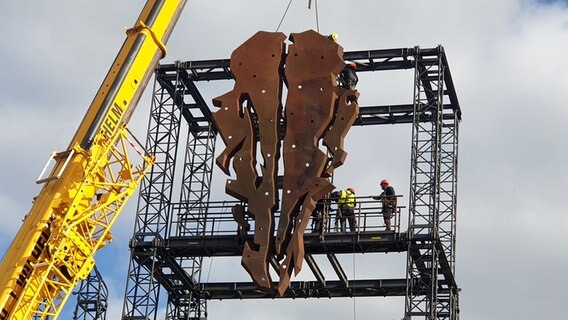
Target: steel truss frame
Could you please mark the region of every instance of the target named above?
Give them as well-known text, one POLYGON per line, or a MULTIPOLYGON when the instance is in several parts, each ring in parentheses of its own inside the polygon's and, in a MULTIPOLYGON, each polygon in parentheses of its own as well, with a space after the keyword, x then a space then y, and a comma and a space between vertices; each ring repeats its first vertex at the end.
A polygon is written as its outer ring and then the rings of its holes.
POLYGON ((418 47, 415 63, 414 112, 415 117, 429 118, 429 121, 413 121, 409 226, 408 233, 407 276, 407 289, 405 309, 405 319, 420 317, 427 319, 449 319, 454 320, 459 318, 457 303, 458 289, 455 279, 455 244, 457 181, 457 155, 459 120, 461 116, 459 108, 451 109, 444 108, 444 101, 447 96, 452 100, 449 88, 452 83, 451 77, 443 48, 439 46, 436 55, 426 57, 421 55, 418 47))
MULTIPOLYGON (((374 237, 361 234, 354 236, 326 234, 324 246, 315 238, 306 237, 306 260, 319 282, 293 282, 285 297, 406 296, 405 318, 457 319, 457 286, 454 278, 455 264, 455 246, 458 126, 461 117, 461 111, 443 48, 407 48, 346 52, 343 59, 358 63, 358 72, 415 69, 415 92, 412 104, 361 106, 356 126, 409 123, 413 125, 409 230, 378 243, 374 237), (345 251, 345 237, 353 237, 348 240, 358 252, 407 252, 407 279, 381 279, 356 281, 347 279, 335 255, 345 251), (311 254, 326 254, 340 281, 325 281, 311 254)), ((168 293, 167 319, 202 319, 207 317, 205 301, 209 299, 241 299, 274 298, 255 289, 253 283, 202 283, 200 277, 202 258, 206 256, 240 255, 240 245, 218 234, 205 234, 211 219, 209 196, 216 132, 212 124, 209 104, 203 99, 196 85, 198 81, 233 80, 229 60, 188 61, 162 65, 157 69, 146 149, 157 156, 157 164, 143 183, 139 200, 135 229, 131 244, 131 258, 122 319, 156 319, 160 286, 168 293), (188 134, 179 204, 173 201, 175 167, 180 165, 176 159, 182 119, 188 125, 188 134)))
POLYGON ((163 259, 156 250, 149 249, 142 253, 132 250, 142 243, 159 243, 167 236, 167 232, 173 198, 174 177, 181 121, 181 114, 176 104, 181 96, 179 83, 176 81, 170 86, 154 84, 152 106, 150 112, 146 145, 146 150, 156 158, 155 164, 141 184, 133 236, 130 245, 132 251, 130 261, 122 314, 122 319, 155 319, 157 315, 160 291, 160 279, 164 278, 162 267, 164 263, 163 259))
POLYGON ((103 279, 95 265, 88 278, 80 282, 79 290, 76 292, 77 296, 77 300, 76 307, 73 314, 73 320, 106 320, 106 313, 108 306, 108 289, 103 279))

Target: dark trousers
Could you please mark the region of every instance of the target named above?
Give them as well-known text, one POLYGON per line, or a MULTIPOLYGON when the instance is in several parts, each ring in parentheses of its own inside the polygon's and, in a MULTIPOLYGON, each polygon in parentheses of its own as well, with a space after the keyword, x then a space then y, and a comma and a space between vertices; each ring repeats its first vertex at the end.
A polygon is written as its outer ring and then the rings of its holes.
POLYGON ((342 207, 339 211, 340 227, 341 232, 346 232, 346 219, 349 223, 350 231, 354 232, 356 227, 356 223, 355 216, 353 208, 346 207, 342 207))

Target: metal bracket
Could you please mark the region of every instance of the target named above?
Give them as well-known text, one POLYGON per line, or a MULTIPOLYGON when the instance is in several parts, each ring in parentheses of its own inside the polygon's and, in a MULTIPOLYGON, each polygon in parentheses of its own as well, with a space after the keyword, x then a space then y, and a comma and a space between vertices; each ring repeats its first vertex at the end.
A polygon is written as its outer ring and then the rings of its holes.
POLYGON ((54 180, 59 179, 73 156, 75 152, 75 149, 73 149, 58 153, 55 149, 51 154, 49 158, 41 173, 36 181, 36 184, 40 184, 54 180), (57 175, 42 178, 49 166, 52 160, 56 162, 55 157, 67 157, 63 165, 57 174, 57 175))

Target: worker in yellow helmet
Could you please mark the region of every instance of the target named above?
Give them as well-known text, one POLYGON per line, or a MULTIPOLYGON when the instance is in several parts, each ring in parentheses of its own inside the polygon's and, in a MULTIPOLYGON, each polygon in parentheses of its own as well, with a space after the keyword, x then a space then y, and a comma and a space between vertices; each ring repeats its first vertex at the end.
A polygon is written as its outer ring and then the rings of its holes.
POLYGON ((351 187, 343 190, 336 191, 332 193, 332 197, 337 199, 338 206, 338 210, 336 220, 336 225, 339 219, 341 233, 342 232, 346 232, 346 220, 350 221, 349 222, 350 231, 354 232, 356 228, 356 223, 354 210, 356 203, 355 189, 351 187))
POLYGON ((328 39, 333 40, 331 41, 337 42, 339 38, 338 34, 334 32, 335 33, 333 33, 328 36, 328 39))

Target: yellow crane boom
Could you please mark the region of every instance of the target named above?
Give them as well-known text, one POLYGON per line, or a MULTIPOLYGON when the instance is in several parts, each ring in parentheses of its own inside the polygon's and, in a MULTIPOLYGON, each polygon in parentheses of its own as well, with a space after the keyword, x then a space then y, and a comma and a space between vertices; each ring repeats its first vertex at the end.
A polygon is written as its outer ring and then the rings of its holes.
POLYGON ((52 154, 53 165, 47 177, 38 179, 43 185, 21 227, 4 256, 0 265, 0 319, 54 319, 58 317, 74 286, 81 280, 86 278, 94 266, 94 256, 96 251, 112 240, 110 229, 128 199, 134 192, 146 172, 153 163, 153 157, 142 152, 129 137, 126 125, 159 60, 166 54, 165 45, 185 5, 186 0, 148 0, 145 5, 133 28, 127 30, 127 36, 125 41, 66 151, 52 154), (131 158, 131 154, 138 155, 138 165, 131 158))

